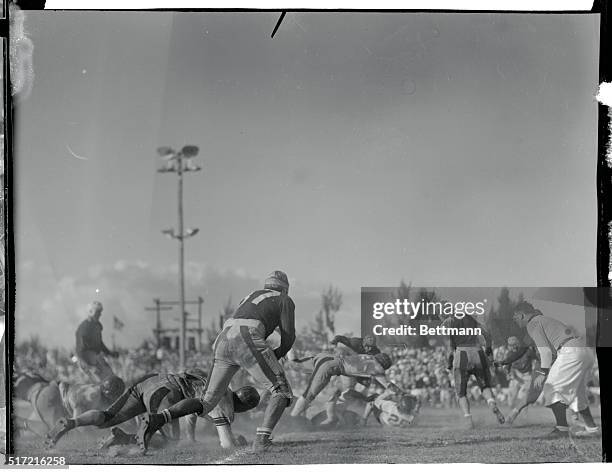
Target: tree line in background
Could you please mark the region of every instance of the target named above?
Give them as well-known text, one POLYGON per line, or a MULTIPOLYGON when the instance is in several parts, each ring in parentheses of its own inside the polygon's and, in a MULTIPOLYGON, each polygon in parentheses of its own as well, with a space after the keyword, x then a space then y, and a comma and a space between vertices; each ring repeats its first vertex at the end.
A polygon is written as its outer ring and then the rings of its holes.
MULTIPOLYGON (((327 348, 331 340, 336 333, 336 317, 343 304, 343 296, 341 291, 336 287, 330 284, 321 294, 320 308, 314 317, 314 321, 302 328, 294 345, 297 350, 310 351, 317 349, 327 348)), ((509 336, 516 336, 523 342, 526 337, 526 331, 518 326, 512 319, 514 307, 525 299, 522 293, 513 299, 508 288, 502 287, 499 294, 483 320, 479 320, 489 332, 494 346, 505 345, 509 336)), ((390 300, 403 299, 413 302, 446 302, 433 289, 421 287, 417 288, 406 282, 402 279, 397 287, 389 296, 390 300)), ((418 335, 409 339, 403 336, 397 336, 397 345, 416 347, 426 347, 447 345, 447 337, 418 335)), ((206 331, 211 346, 225 321, 232 316, 235 308, 230 297, 220 312, 216 323, 212 324, 206 331)), ((415 316, 412 322, 419 325, 438 326, 446 316, 426 314, 421 312, 415 316)), ((388 326, 398 325, 404 322, 401 317, 389 317, 388 326)), ((586 329, 588 335, 592 334, 593 339, 596 331, 596 325, 586 329)))
MULTIPOLYGON (((321 294, 320 307, 312 323, 302 328, 294 345, 297 350, 310 351, 317 349, 327 348, 331 340, 336 333, 336 317, 342 306, 343 300, 342 292, 336 287, 330 284, 321 294)), ((504 345, 508 337, 513 335, 523 339, 525 335, 525 331, 519 328, 512 319, 514 306, 523 300, 522 293, 515 299, 511 299, 509 288, 502 288, 495 304, 482 322, 491 334, 494 346, 504 345)), ((407 283, 402 279, 393 293, 389 296, 391 300, 397 299, 415 302, 444 302, 433 289, 413 287, 411 283, 407 283)), ((397 337, 397 344, 403 346, 424 347, 446 345, 446 338, 441 336, 435 337, 420 335, 407 339, 401 336, 397 337)), ((211 346, 226 320, 231 317, 235 309, 230 297, 219 313, 217 320, 206 331, 208 340, 211 346)), ((425 314, 421 312, 415 316, 413 323, 434 326, 438 326, 445 317, 438 315, 425 314)), ((390 317, 389 326, 402 323, 399 317, 390 317)))

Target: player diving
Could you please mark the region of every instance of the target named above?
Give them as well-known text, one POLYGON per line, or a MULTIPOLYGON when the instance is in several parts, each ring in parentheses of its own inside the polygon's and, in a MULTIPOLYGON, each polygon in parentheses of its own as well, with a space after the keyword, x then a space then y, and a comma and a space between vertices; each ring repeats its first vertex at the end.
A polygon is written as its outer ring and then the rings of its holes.
MULTIPOLYGON (((176 374, 163 374, 151 375, 130 387, 122 394, 105 410, 91 410, 72 418, 61 418, 47 435, 47 446, 52 447, 66 434, 77 427, 94 426, 98 428, 112 428, 111 435, 102 442, 101 448, 117 445, 136 444, 136 436, 125 432, 117 426, 137 416, 147 412, 156 413, 184 399, 201 395, 207 383, 206 373, 197 368, 176 374)), ((203 417, 215 424, 221 447, 230 448, 244 444, 244 438, 234 436, 231 430, 234 414, 249 411, 259 404, 259 393, 251 386, 245 386, 233 392, 228 389, 213 410, 203 417)), ((187 433, 190 441, 195 441, 195 431, 197 416, 193 413, 187 420, 187 433)), ((161 432, 168 439, 177 440, 181 436, 177 419, 171 425, 169 434, 161 432)))

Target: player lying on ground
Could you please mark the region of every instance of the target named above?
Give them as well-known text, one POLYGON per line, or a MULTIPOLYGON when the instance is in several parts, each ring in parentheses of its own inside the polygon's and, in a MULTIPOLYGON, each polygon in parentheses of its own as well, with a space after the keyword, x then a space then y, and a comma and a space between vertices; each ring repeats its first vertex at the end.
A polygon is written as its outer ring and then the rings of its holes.
POLYGON ((371 413, 382 426, 405 427, 413 422, 420 408, 420 402, 418 398, 403 392, 392 383, 383 393, 375 393, 368 395, 355 390, 342 391, 338 388, 326 403, 323 410, 319 411, 316 404, 311 405, 305 413, 313 426, 323 428, 348 428, 366 425, 371 413), (325 422, 330 419, 329 410, 330 405, 334 405, 334 417, 335 423, 329 424, 325 422))
MULTIPOLYGON (((86 426, 94 426, 100 428, 114 428, 110 437, 103 442, 102 447, 114 445, 136 443, 136 436, 124 432, 116 426, 146 412, 156 413, 186 398, 194 397, 203 393, 207 380, 205 373, 198 369, 176 374, 165 374, 153 375, 126 390, 107 410, 92 410, 70 419, 61 419, 47 436, 49 448, 54 446, 61 437, 74 428, 86 426)), ((255 388, 248 385, 233 392, 228 389, 215 408, 205 418, 216 425, 221 447, 232 448, 236 445, 243 445, 232 435, 231 428, 235 413, 245 412, 254 408, 259 404, 259 395, 255 388)), ((191 441, 195 441, 196 414, 188 418, 188 436, 191 441)), ((172 423, 170 439, 180 438, 180 429, 177 420, 172 423)))
POLYGON ((600 435, 601 431, 594 421, 588 405, 588 396, 587 385, 592 375, 594 360, 593 350, 587 347, 585 339, 575 334, 573 330, 559 321, 543 315, 541 311, 533 307, 530 303, 525 301, 518 304, 515 309, 513 319, 521 328, 525 328, 537 347, 541 362, 541 368, 536 371, 530 390, 533 395, 543 392, 544 404, 552 409, 557 425, 549 435, 550 438, 567 437, 569 433, 566 411, 568 407, 581 416, 586 426, 584 430, 576 432, 576 436, 600 435), (553 363, 553 353, 558 354, 553 363))
MULTIPOLYGON (((511 411, 506 418, 506 424, 512 424, 522 409, 528 406, 527 398, 531 384, 533 375, 533 371, 539 367, 539 359, 535 347, 527 344, 521 345, 519 338, 512 336, 507 339, 509 353, 503 360, 494 362, 495 367, 508 367, 511 376, 517 384, 516 393, 511 402, 511 411)), ((531 404, 536 401, 530 401, 531 404)))
MULTIPOLYGON (((386 379, 385 372, 392 364, 391 358, 386 353, 380 353, 373 355, 363 355, 339 356, 328 353, 320 353, 311 360, 313 370, 304 393, 300 396, 292 410, 291 416, 296 417, 302 415, 317 396, 330 382, 333 376, 345 376, 361 378, 375 378, 385 389, 389 384, 386 379)), ((330 414, 325 424, 335 424, 335 416, 330 414)))
POLYGON ((285 410, 290 405, 293 395, 283 368, 278 360, 286 355, 295 341, 294 303, 288 295, 289 283, 286 274, 280 271, 275 271, 266 279, 263 289, 254 291, 242 300, 232 317, 228 319, 214 343, 214 360, 209 379, 209 383, 202 397, 186 399, 157 414, 146 414, 137 435, 142 451, 146 451, 150 437, 166 423, 189 414, 207 414, 215 407, 225 392, 232 378, 240 368, 245 369, 256 382, 271 393, 264 415, 263 425, 257 429, 252 451, 259 454, 272 446, 271 433, 285 410), (281 338, 280 346, 274 350, 267 345, 266 340, 278 326, 281 338))
POLYGON ((414 396, 408 394, 402 391, 394 384, 390 384, 386 390, 366 405, 363 416, 363 424, 366 426, 369 415, 373 413, 377 421, 382 425, 401 427, 406 427, 412 424, 420 409, 420 400, 414 396))
POLYGON ((479 324, 473 316, 465 315, 462 319, 451 315, 441 325, 450 328, 463 328, 480 329, 480 334, 484 337, 486 348, 483 352, 478 335, 449 335, 449 342, 448 371, 452 370, 455 383, 455 389, 459 406, 463 410, 466 425, 469 429, 473 428, 473 424, 469 401, 467 397, 467 386, 470 376, 474 376, 489 406, 500 424, 505 424, 505 418, 497 406, 491 387, 491 375, 488 357, 492 357, 491 339, 488 331, 479 324))
POLYGON ((74 417, 90 409, 100 409, 107 406, 124 391, 125 386, 124 381, 117 377, 112 377, 100 384, 71 384, 64 382, 48 381, 36 373, 27 372, 17 374, 13 388, 16 413, 14 417, 15 425, 18 430, 28 430, 42 437, 62 418, 69 417, 74 417), (33 412, 36 417, 35 419, 30 418, 33 412))

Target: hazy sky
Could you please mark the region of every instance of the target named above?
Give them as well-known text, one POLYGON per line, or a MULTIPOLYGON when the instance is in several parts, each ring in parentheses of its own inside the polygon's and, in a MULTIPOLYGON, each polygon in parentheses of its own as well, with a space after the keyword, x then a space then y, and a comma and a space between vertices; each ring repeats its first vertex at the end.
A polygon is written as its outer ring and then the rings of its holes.
POLYGON ((198 144, 203 171, 185 177, 185 224, 201 231, 187 242, 188 296, 204 295, 206 318, 213 318, 230 294, 236 302, 274 268, 285 269, 292 281, 299 328, 313 319, 320 290, 331 282, 345 293, 345 309, 339 316, 338 329, 359 331, 359 287, 396 285, 401 278, 423 285, 490 285, 542 286, 595 284, 597 104, 598 15, 381 14, 288 14, 274 39, 269 39, 278 15, 265 13, 210 13, 41 12, 28 14, 27 28, 34 45, 35 87, 19 108, 16 143, 17 337, 41 332, 53 344, 73 345, 73 332, 88 301, 97 295, 106 305, 106 320, 114 313, 127 323, 120 344, 149 334, 153 318, 142 310, 154 297, 176 298, 177 246, 159 232, 176 224, 176 176, 157 173, 156 147, 198 144))

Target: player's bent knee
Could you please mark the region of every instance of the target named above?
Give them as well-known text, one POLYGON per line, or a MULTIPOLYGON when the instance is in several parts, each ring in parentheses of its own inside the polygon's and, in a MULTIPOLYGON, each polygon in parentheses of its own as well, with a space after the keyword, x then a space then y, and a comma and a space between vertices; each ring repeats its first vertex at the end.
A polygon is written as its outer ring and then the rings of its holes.
MULTIPOLYGON (((293 394, 291 388, 287 382, 281 382, 273 388, 271 395, 271 399, 283 399, 286 401, 286 405, 288 408, 291 404, 293 399, 293 394)), ((308 399, 308 397, 305 398, 308 399)))
POLYGON ((278 393, 274 393, 271 397, 269 401, 269 404, 277 404, 282 406, 283 404, 287 407, 291 406, 291 405, 293 398, 284 394, 278 393))

